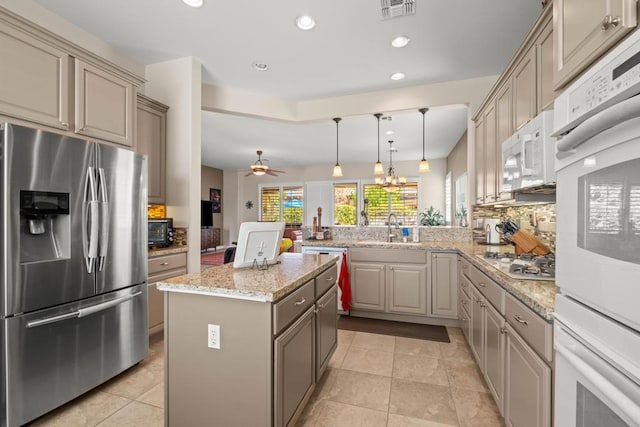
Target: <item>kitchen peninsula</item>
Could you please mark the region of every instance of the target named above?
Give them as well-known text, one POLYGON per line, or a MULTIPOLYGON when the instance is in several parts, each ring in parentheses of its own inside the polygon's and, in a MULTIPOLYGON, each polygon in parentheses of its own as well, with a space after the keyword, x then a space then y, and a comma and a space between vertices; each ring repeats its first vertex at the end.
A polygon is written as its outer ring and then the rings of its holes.
POLYGON ((336 255, 308 255, 284 253, 280 257, 280 262, 263 271, 250 268, 235 269, 229 264, 159 282, 158 289, 165 292, 165 422, 166 426, 193 425, 245 425, 284 426, 297 416, 307 401, 335 349, 337 340, 336 323, 336 255))

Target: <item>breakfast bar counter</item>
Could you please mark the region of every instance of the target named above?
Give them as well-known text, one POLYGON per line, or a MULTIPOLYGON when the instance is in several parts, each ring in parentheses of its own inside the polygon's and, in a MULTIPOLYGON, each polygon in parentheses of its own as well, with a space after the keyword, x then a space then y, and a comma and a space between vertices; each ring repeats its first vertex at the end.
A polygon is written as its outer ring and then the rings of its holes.
POLYGON ((204 425, 285 426, 295 422, 325 371, 337 344, 337 255, 282 253, 278 262, 262 271, 251 267, 235 268, 228 264, 158 282, 157 287, 164 293, 165 309, 165 426, 204 425))

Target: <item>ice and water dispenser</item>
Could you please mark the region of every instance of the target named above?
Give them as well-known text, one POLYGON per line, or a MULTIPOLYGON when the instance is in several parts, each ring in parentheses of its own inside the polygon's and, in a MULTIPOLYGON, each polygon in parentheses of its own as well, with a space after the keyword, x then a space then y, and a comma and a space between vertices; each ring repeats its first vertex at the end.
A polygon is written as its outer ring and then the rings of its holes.
POLYGON ((59 259, 70 258, 70 239, 69 193, 38 191, 20 191, 20 263, 50 261, 59 259))

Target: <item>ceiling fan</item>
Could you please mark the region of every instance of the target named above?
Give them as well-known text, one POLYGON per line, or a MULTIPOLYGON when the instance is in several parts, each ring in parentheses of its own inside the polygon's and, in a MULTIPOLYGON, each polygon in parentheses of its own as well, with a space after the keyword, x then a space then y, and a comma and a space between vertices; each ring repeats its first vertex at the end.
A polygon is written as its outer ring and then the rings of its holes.
MULTIPOLYGON (((265 165, 261 156, 263 152, 262 150, 257 150, 256 152, 258 155, 258 160, 250 166, 251 171, 244 176, 248 176, 253 174, 258 176, 268 174, 268 175, 277 176, 278 173, 285 173, 285 171, 270 169, 269 166, 265 165)), ((268 161, 265 158, 264 161, 268 161)))

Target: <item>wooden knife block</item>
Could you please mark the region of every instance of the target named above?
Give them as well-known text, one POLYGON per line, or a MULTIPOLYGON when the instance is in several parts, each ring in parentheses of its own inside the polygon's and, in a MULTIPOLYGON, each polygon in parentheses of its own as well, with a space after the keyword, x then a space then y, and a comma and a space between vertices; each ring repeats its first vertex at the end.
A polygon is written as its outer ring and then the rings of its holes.
POLYGON ((523 229, 519 229, 518 231, 511 236, 511 240, 516 244, 515 251, 517 254, 524 253, 532 253, 536 255, 545 255, 551 252, 549 248, 545 245, 538 239, 528 231, 523 229))

